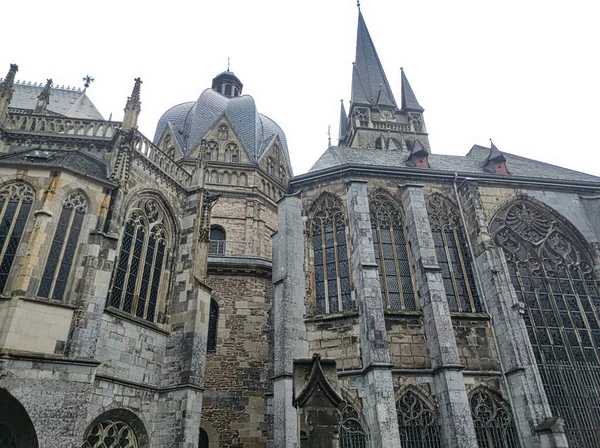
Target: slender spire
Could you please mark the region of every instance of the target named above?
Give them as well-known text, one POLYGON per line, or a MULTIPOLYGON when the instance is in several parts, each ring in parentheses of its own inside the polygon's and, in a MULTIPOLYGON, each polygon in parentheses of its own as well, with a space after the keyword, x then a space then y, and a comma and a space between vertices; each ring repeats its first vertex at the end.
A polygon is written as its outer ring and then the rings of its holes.
POLYGON ((362 14, 359 8, 359 15, 357 35, 356 56, 353 72, 352 87, 352 104, 374 105, 395 107, 396 103, 393 94, 367 27, 362 14))
POLYGON ((51 92, 51 90, 53 83, 52 79, 48 79, 43 89, 39 95, 35 106, 34 113, 37 114, 43 114, 45 111, 49 103, 51 92))
POLYGON ((7 75, 4 80, 0 85, 0 125, 4 120, 8 111, 8 107, 12 99, 13 95, 13 88, 16 74, 18 70, 18 64, 11 64, 7 75))
POLYGON ((401 68, 401 73, 402 95, 402 110, 423 112, 424 110, 419 103, 414 93, 406 76, 402 67, 401 68))
POLYGON ((501 162, 505 162, 506 158, 504 156, 500 151, 494 144, 491 138, 490 141, 491 145, 490 152, 486 161, 486 163, 490 161, 497 162, 495 161, 501 162))
POLYGON ((342 98, 341 102, 339 132, 338 143, 341 144, 345 140, 347 136, 348 126, 348 116, 345 109, 344 103, 342 98))
POLYGON ((131 96, 128 98, 125 109, 124 108, 125 113, 122 125, 122 130, 129 131, 137 127, 137 122, 139 115, 141 111, 140 92, 142 82, 139 77, 134 79, 135 83, 132 92, 131 96))
POLYGON ((332 146, 331 141, 331 125, 328 125, 328 148, 332 146))

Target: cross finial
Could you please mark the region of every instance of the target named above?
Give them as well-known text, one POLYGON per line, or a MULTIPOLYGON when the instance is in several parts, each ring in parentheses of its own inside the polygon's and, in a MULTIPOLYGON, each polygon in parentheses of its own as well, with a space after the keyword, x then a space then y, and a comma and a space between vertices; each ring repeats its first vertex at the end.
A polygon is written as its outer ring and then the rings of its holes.
POLYGON ((86 74, 82 79, 83 82, 84 80, 84 88, 87 89, 90 85, 92 83, 96 80, 88 74, 86 74))
POLYGON ((228 61, 227 65, 228 63, 227 67, 227 71, 230 71, 230 57, 228 57, 228 61))
POLYGON ((360 6, 361 8, 360 1, 360 0, 357 0, 357 6, 360 12, 360 6))

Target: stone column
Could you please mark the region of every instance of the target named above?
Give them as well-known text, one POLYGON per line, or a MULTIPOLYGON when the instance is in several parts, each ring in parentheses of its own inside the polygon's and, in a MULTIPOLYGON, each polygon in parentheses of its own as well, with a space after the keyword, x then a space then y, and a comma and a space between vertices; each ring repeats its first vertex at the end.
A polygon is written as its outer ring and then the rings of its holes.
POLYGON ((300 197, 289 195, 283 197, 278 204, 278 212, 279 216, 278 229, 273 242, 273 279, 274 287, 273 310, 274 351, 273 374, 273 446, 277 448, 299 448, 297 414, 293 404, 293 361, 297 358, 305 358, 308 354, 308 347, 304 317, 306 312, 305 301, 304 250, 303 224, 301 215, 302 203, 300 197))
POLYGON ((363 181, 350 181, 348 185, 347 198, 351 250, 350 259, 354 277, 355 291, 359 315, 361 354, 364 372, 365 390, 364 415, 368 424, 371 444, 372 448, 395 447, 400 446, 393 381, 388 346, 380 281, 374 249, 367 191, 367 183, 363 181))
POLYGON ((514 419, 523 445, 529 448, 564 447, 568 446, 562 427, 562 422, 552 416, 536 363, 533 351, 521 313, 522 307, 514 291, 502 249, 496 246, 488 230, 488 226, 476 181, 466 181, 461 184, 459 195, 465 221, 466 230, 472 246, 478 275, 481 283, 481 294, 491 318, 503 371, 513 406, 514 419))
POLYGON ((450 313, 447 302, 441 271, 439 267, 422 188, 418 186, 406 186, 402 195, 409 241, 416 273, 416 282, 424 316, 425 330, 432 365, 435 393, 438 399, 444 448, 477 448, 477 442, 460 362, 450 313))

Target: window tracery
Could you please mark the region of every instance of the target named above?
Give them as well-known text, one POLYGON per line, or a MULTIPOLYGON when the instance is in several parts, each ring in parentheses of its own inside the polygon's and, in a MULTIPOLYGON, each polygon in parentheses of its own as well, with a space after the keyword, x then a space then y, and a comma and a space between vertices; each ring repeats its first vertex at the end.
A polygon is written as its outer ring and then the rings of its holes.
POLYGON ((35 192, 30 186, 22 182, 15 182, 6 185, 0 189, 0 292, 3 291, 9 276, 15 256, 29 216, 35 197, 35 192))
POLYGON ((482 388, 479 388, 470 394, 470 406, 475 428, 477 441, 480 448, 518 448, 519 446, 514 421, 506 403, 497 395, 482 388))
POLYGON ((239 149, 237 144, 233 143, 230 143, 226 145, 226 154, 229 154, 231 158, 231 162, 237 163, 239 160, 239 149))
POLYGON ((219 312, 219 308, 217 302, 213 299, 211 299, 210 307, 209 320, 207 340, 207 351, 212 352, 216 351, 217 339, 218 316, 219 312))
POLYGON ((105 420, 97 424, 92 428, 81 448, 139 448, 136 436, 132 428, 124 422, 118 421, 105 420))
POLYGON ((483 312, 476 288, 472 268, 472 262, 470 254, 465 238, 458 211, 453 203, 448 199, 435 193, 427 200, 427 209, 438 260, 442 273, 449 309, 454 312, 483 312))
POLYGON ((342 415, 340 430, 340 448, 366 448, 366 434, 360 422, 358 414, 352 407, 348 406, 345 409, 342 415))
POLYGON ((286 182, 287 176, 285 168, 283 165, 280 165, 279 170, 279 174, 280 182, 283 184, 287 183, 286 182))
POLYGON ((73 264, 78 242, 88 205, 86 197, 81 192, 77 191, 71 193, 65 198, 49 252, 38 291, 38 296, 62 301, 69 276, 73 264))
POLYGON ((338 201, 332 195, 324 194, 317 202, 313 210, 311 222, 311 236, 314 260, 315 304, 315 314, 335 313, 349 311, 353 309, 351 290, 349 262, 346 229, 346 217, 338 201))
POLYGON ((109 303, 114 307, 141 318, 151 321, 155 321, 157 316, 157 308, 162 276, 168 254, 168 233, 166 225, 166 218, 163 210, 153 198, 147 198, 141 200, 130 213, 125 225, 113 286, 109 303))
POLYGON ((435 409, 431 409, 415 392, 408 390, 401 395, 397 403, 397 411, 398 425, 400 434, 401 446, 409 448, 442 448, 439 423, 437 413, 435 409))
POLYGON ((590 260, 578 237, 557 219, 553 214, 526 200, 518 200, 497 214, 491 225, 492 235, 505 254, 513 286, 519 299, 525 306, 523 316, 552 412, 564 417, 570 445, 591 448, 600 444, 600 388, 600 296, 598 284, 594 277, 590 260), (582 404, 581 397, 587 400, 582 404))
POLYGON ((219 145, 216 141, 211 141, 207 142, 206 147, 205 160, 209 161, 211 160, 218 161, 219 145))
POLYGON ((214 255, 223 255, 225 252, 226 239, 226 235, 225 230, 218 226, 212 226, 210 230, 209 254, 214 255))
POLYGON ((370 197, 369 202, 375 256, 378 265, 383 298, 387 308, 391 310, 418 310, 418 303, 414 279, 414 275, 402 213, 390 197, 384 193, 379 191, 370 197))
POLYGON ((223 140, 227 140, 229 137, 229 130, 228 126, 224 125, 220 125, 218 128, 218 139, 223 140))

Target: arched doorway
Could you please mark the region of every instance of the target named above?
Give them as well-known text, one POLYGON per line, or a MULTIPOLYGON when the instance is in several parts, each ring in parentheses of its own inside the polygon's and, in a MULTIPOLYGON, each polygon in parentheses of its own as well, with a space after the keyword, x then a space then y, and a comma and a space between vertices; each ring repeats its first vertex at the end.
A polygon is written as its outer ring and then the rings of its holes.
POLYGON ((20 402, 4 389, 0 389, 0 447, 13 448, 38 448, 38 442, 36 433, 32 422, 25 409, 20 402))
POLYGON ((209 448, 209 440, 208 435, 204 429, 200 427, 199 444, 199 448, 209 448))

